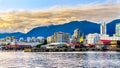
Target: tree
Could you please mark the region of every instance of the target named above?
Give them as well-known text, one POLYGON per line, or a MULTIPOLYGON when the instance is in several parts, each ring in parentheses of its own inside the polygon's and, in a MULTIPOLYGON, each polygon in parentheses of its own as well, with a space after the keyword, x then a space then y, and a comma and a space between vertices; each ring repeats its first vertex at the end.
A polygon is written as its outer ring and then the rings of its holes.
POLYGON ((46 38, 43 44, 44 45, 48 44, 47 43, 47 41, 46 38))
POLYGON ((45 38, 44 43, 40 44, 39 43, 36 47, 40 48, 42 45, 46 45, 47 44, 47 40, 45 38))

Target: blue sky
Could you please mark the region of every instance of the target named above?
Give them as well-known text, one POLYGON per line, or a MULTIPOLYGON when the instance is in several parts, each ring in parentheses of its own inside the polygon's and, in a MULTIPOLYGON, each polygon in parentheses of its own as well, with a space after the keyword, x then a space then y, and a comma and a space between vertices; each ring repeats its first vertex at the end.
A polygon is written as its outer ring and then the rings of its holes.
POLYGON ((1 10, 14 9, 24 9, 28 10, 31 9, 44 9, 54 6, 58 5, 59 6, 73 6, 83 4, 87 4, 96 2, 99 3, 104 3, 105 0, 0 0, 0 8, 1 10))

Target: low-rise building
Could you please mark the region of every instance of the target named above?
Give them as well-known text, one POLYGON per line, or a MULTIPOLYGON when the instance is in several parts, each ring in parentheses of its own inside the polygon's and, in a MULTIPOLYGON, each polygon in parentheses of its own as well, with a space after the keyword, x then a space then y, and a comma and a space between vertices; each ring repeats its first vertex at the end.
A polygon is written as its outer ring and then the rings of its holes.
POLYGON ((27 37, 27 42, 31 42, 31 38, 29 37, 27 37))
POLYGON ((19 41, 24 41, 24 39, 25 38, 21 37, 20 36, 19 41))
POLYGON ((44 37, 40 36, 36 38, 36 42, 43 43, 44 43, 45 39, 44 37))
POLYGON ((116 41, 120 40, 120 37, 114 35, 114 36, 105 35, 101 35, 100 38, 100 40, 116 40, 116 41))

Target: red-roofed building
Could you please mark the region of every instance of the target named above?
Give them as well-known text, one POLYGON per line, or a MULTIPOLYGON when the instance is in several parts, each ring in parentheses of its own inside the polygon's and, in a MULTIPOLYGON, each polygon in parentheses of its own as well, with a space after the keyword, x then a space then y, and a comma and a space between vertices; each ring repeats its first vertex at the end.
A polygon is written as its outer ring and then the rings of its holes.
POLYGON ((99 40, 101 41, 105 44, 103 45, 110 45, 111 40, 99 40))

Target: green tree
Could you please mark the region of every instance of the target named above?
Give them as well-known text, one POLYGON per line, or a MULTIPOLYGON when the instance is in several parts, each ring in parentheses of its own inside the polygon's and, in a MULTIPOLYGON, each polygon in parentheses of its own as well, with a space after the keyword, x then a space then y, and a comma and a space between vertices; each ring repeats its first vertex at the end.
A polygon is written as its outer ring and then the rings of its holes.
POLYGON ((45 38, 44 43, 40 44, 39 43, 36 47, 40 48, 42 46, 47 44, 47 40, 45 38))

